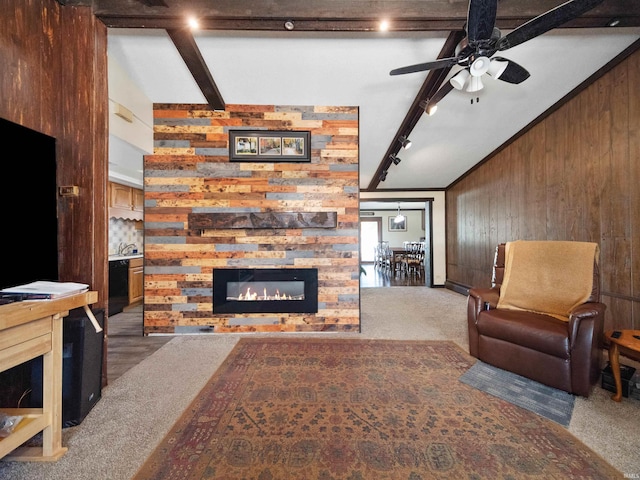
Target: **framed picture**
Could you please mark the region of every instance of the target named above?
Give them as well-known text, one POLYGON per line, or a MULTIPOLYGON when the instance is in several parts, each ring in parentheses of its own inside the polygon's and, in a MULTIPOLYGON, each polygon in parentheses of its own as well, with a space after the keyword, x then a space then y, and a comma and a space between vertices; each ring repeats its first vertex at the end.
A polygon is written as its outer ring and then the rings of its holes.
POLYGON ((396 221, 396 216, 392 216, 388 217, 388 218, 389 224, 388 222, 389 228, 388 226, 389 231, 399 232, 403 232, 407 231, 407 217, 403 214, 403 219, 399 222, 396 221))
POLYGON ((280 131, 260 130, 256 131, 242 130, 229 130, 229 153, 230 161, 241 161, 302 162, 310 162, 310 131, 280 131))

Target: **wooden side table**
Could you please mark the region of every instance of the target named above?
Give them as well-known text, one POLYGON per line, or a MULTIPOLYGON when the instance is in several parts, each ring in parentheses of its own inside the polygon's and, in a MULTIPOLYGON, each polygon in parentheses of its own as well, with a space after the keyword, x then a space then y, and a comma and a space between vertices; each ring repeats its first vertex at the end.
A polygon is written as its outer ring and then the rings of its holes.
POLYGON ((69 310, 98 302, 98 292, 91 291, 80 294, 53 300, 35 301, 23 301, 0 306, 0 372, 39 356, 43 356, 42 408, 2 408, 3 412, 24 417, 8 437, 0 438, 0 457, 16 461, 56 461, 66 453, 67 448, 62 445, 61 435, 62 425, 62 396, 63 318, 69 314, 69 310), (39 432, 42 432, 42 447, 20 446, 39 432))
POLYGON ((640 339, 634 337, 634 335, 640 336, 640 330, 619 330, 622 334, 617 338, 612 337, 614 330, 611 330, 604 333, 609 343, 609 358, 617 392, 611 398, 615 401, 620 402, 622 398, 622 384, 621 379, 619 358, 620 352, 624 355, 630 352, 632 357, 637 357, 640 353, 640 339))

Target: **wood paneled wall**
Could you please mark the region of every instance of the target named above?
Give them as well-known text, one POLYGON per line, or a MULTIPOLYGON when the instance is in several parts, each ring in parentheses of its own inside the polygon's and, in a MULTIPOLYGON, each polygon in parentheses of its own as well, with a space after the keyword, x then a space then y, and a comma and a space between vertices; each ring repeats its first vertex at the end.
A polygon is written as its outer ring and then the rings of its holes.
MULTIPOLYGON (((3 3, 0 18, 0 117, 56 138, 57 185, 78 185, 81 194, 77 197, 58 197, 59 272, 61 280, 87 283, 100 293, 98 307, 105 307, 108 287, 106 193, 107 157, 107 28, 94 17, 89 7, 64 7, 53 0, 8 0, 3 3)), ((25 158, 12 152, 21 151, 20 145, 5 149, 5 161, 32 161, 34 175, 38 175, 37 158, 25 158)), ((20 234, 37 235, 37 209, 30 213, 35 220, 33 232, 16 232, 18 245, 20 234)), ((29 188, 28 184, 16 188, 29 188)))
MULTIPOLYGON (((57 185, 78 185, 79 197, 58 197, 58 265, 60 280, 87 283, 100 295, 96 308, 107 308, 108 284, 106 191, 108 163, 107 158, 107 28, 92 15, 91 7, 62 6, 54 0, 8 0, 1 2, 0 27, 0 117, 56 138, 57 185)), ((38 159, 22 154, 23 146, 10 144, 11 139, 5 139, 3 161, 20 161, 33 163, 33 175, 38 175, 38 159)), ((28 232, 11 232, 16 238, 16 246, 20 247, 20 235, 38 235, 38 206, 15 205, 33 218, 35 228, 28 232)), ((28 268, 31 252, 27 252, 19 268, 28 268)), ((106 385, 106 347, 102 383, 106 385)), ((15 186, 29 190, 29 183, 15 186)))
POLYGON ((359 331, 359 229, 358 170, 358 109, 354 107, 304 107, 227 105, 225 112, 213 112, 203 105, 163 105, 154 105, 154 155, 145 155, 145 268, 144 333, 203 333, 234 332, 359 331), (228 268, 318 268, 318 314, 214 314, 212 300, 212 269, 228 268), (294 130, 311 131, 311 162, 229 162, 229 129, 249 129, 294 130), (268 212, 337 212, 337 226, 330 228, 195 228, 189 225, 189 214, 246 214, 268 212))
POLYGON ((458 183, 446 191, 447 223, 447 282, 461 286, 490 286, 494 247, 499 243, 518 239, 533 240, 569 240, 598 242, 601 250, 600 260, 602 301, 608 306, 604 328, 640 328, 640 163, 640 50, 636 52, 458 183))

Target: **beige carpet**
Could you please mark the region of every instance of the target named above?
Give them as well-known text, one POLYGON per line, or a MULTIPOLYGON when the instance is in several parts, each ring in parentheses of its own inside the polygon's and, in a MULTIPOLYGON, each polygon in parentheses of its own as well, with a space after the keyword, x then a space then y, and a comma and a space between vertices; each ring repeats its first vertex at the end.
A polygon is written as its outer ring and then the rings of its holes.
MULTIPOLYGON (((0 478, 8 480, 76 480, 127 480, 131 478, 225 358, 242 334, 176 337, 154 354, 104 389, 102 398, 80 425, 63 430, 63 442, 69 449, 66 455, 55 464, 0 462, 0 478)), ((336 334, 308 334, 353 338, 414 339, 452 340, 468 351, 466 320, 466 297, 444 289, 431 289, 427 287, 391 287, 387 288, 366 288, 361 291, 362 333, 336 334)), ((588 399, 577 398, 569 430, 586 444, 629 478, 640 477, 640 401, 625 398, 621 403, 612 402, 609 392, 596 387, 588 399)), ((624 358, 623 363, 634 364, 624 358)))

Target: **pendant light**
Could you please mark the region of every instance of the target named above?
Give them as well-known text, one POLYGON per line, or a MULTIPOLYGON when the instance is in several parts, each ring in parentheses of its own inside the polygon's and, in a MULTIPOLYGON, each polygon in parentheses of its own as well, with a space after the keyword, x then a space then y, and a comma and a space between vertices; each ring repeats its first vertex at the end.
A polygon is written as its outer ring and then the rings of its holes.
POLYGON ((399 223, 403 222, 405 218, 400 212, 400 202, 398 202, 398 212, 394 219, 394 223, 399 223))

